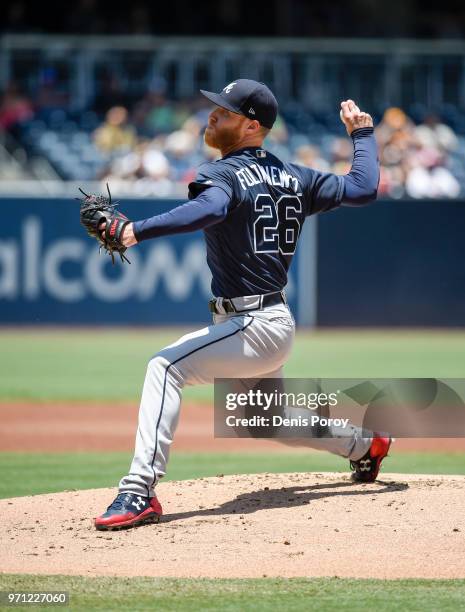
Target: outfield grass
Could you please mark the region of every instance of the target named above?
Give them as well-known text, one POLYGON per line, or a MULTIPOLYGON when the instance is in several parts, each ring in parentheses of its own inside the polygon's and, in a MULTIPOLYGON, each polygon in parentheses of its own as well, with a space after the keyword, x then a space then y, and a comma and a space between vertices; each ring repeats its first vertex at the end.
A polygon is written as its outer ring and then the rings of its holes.
MULTIPOLYGON (((139 398, 147 361, 161 348, 174 341, 186 330, 149 328, 144 330, 123 329, 94 331, 90 330, 1 330, 0 335, 0 400, 58 401, 69 400, 135 401, 139 398)), ((372 377, 429 377, 460 378, 465 376, 465 331, 374 331, 352 330, 348 331, 319 331, 311 333, 298 332, 293 352, 285 368, 286 375, 292 377, 372 377)), ((194 401, 210 401, 212 397, 212 386, 186 388, 184 399, 194 401)))
POLYGON ((456 612, 464 609, 465 593, 465 580, 403 580, 393 581, 328 578, 314 579, 297 578, 291 579, 274 579, 270 578, 239 580, 134 578, 92 578, 59 576, 0 575, 0 590, 5 591, 68 591, 70 596, 70 609, 74 611, 83 610, 161 610, 165 612, 217 611, 226 612, 291 610, 296 612, 330 610, 357 612, 404 610, 411 612, 437 611, 446 612, 456 612))
MULTIPOLYGON (((46 454, 16 453, 0 453, 0 469, 2 476, 0 483, 0 498, 55 492, 73 489, 85 489, 107 487, 116 487, 121 477, 127 473, 132 457, 127 453, 50 453, 46 454)), ((267 472, 283 473, 288 472, 323 471, 348 471, 348 461, 339 457, 324 453, 267 454, 263 453, 239 454, 199 453, 173 452, 170 462, 167 480, 179 480, 212 476, 219 474, 241 474, 267 472)), ((385 471, 400 473, 456 474, 465 474, 465 464, 462 453, 395 453, 382 464, 385 471)))

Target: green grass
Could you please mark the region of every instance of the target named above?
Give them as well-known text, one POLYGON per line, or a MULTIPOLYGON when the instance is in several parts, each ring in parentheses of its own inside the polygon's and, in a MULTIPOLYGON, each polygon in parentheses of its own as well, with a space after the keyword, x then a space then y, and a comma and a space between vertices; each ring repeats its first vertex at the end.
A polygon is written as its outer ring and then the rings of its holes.
MULTIPOLYGON (((63 609, 80 610, 155 610, 183 612, 202 611, 228 612, 289 610, 294 611, 352 611, 362 612, 404 610, 411 612, 438 611, 455 612, 464 609, 465 595, 465 580, 403 580, 393 581, 328 578, 313 579, 297 578, 292 579, 272 578, 238 580, 143 578, 97 578, 57 576, 0 575, 0 589, 16 591, 68 591, 70 596, 70 606, 63 609)), ((41 609, 62 609, 55 607, 41 607, 41 609)))
MULTIPOLYGON (((0 335, 0 401, 11 400, 52 401, 68 400, 136 401, 139 397, 147 362, 159 349, 174 341, 187 330, 150 328, 142 330, 120 329, 116 330, 1 330, 0 335)), ((333 377, 338 378, 361 377, 429 377, 460 378, 465 376, 465 331, 376 331, 352 330, 348 331, 319 331, 311 333, 298 332, 293 352, 285 368, 286 375, 292 377, 333 377)), ((212 397, 212 386, 186 388, 184 399, 194 401, 210 401, 212 397)))
MULTIPOLYGON (((107 487, 116 487, 121 477, 128 472, 131 456, 127 453, 58 453, 38 454, 9 452, 0 454, 0 469, 2 476, 0 483, 0 498, 54 492, 73 489, 83 489, 107 487)), ((199 453, 173 452, 169 465, 169 471, 166 480, 179 480, 212 476, 219 474, 240 474, 266 472, 348 471, 348 460, 325 453, 285 453, 281 454, 253 453, 248 454, 236 453, 199 453)), ((461 453, 394 453, 383 464, 385 471, 400 473, 465 474, 465 462, 461 453)))

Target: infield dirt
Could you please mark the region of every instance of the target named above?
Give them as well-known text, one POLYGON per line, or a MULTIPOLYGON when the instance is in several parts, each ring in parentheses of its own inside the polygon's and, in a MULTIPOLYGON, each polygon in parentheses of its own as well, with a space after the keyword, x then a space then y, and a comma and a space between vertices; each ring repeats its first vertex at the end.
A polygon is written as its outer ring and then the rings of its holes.
MULTIPOLYGON (((41 452, 108 451, 133 451, 137 422, 138 408, 136 404, 67 403, 15 403, 0 402, 0 451, 41 452)), ((213 406, 183 403, 180 421, 173 444, 173 450, 211 452, 247 451, 260 452, 293 452, 292 448, 274 441, 261 439, 215 438, 213 428, 214 419, 213 406)), ((420 451, 431 452, 448 451, 465 452, 465 438, 410 438, 396 440, 395 451, 420 451)), ((294 449, 298 453, 303 447, 294 449)))
POLYGON ((103 512, 115 495, 114 489, 68 492, 0 500, 0 522, 5 551, 0 560, 0 571, 14 573, 135 576, 207 577, 332 576, 362 578, 465 578, 465 477, 383 474, 383 479, 373 484, 353 485, 346 475, 327 473, 300 473, 218 477, 162 483, 156 488, 165 513, 160 523, 118 532, 96 532, 91 519, 103 512))

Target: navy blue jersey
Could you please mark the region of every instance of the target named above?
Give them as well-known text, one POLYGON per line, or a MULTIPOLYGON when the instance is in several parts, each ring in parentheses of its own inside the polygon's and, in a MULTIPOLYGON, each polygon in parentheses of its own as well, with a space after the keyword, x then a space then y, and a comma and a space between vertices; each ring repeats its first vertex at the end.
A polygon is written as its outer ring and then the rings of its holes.
POLYGON ((379 166, 377 158, 377 147, 372 128, 361 128, 353 131, 354 157, 350 172, 343 176, 323 173, 293 164, 284 164, 273 155, 257 147, 248 147, 227 155, 221 160, 203 165, 196 178, 189 186, 189 201, 163 214, 133 222, 133 233, 138 242, 163 236, 203 229, 205 233, 208 263, 213 276, 212 289, 215 296, 232 297, 265 293, 282 289, 287 281, 287 274, 305 218, 311 214, 329 210, 342 203, 354 206, 364 205, 376 199, 379 176, 379 166))
POLYGON ((213 276, 212 291, 215 296, 230 297, 260 294, 282 290, 287 282, 287 275, 303 224, 308 215, 332 209, 340 205, 344 192, 344 177, 323 173, 291 163, 284 163, 271 153, 255 147, 248 147, 225 156, 220 160, 202 165, 194 182, 189 184, 189 199, 195 198, 207 188, 217 187, 224 191, 227 197, 227 213, 221 221, 204 228, 207 252, 207 261, 213 276))

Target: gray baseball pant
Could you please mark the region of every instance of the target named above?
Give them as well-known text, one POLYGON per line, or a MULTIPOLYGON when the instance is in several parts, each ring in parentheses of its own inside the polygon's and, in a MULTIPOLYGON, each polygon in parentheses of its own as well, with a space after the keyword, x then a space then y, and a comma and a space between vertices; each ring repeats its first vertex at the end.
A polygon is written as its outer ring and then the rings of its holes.
MULTIPOLYGON (((188 334, 155 355, 148 364, 140 406, 134 456, 129 473, 120 480, 119 491, 150 497, 154 495, 154 486, 165 474, 171 445, 179 419, 183 386, 189 385, 212 384, 215 378, 278 378, 282 376, 282 368, 291 350, 295 333, 295 323, 287 304, 280 304, 238 314, 215 314, 213 325, 188 334)), ((360 459, 367 451, 371 443, 371 438, 363 437, 361 428, 352 427, 352 435, 334 438, 299 438, 298 443, 315 449, 324 450, 354 460, 360 459)), ((288 445, 295 445, 297 441, 290 439, 276 439, 288 445)))

